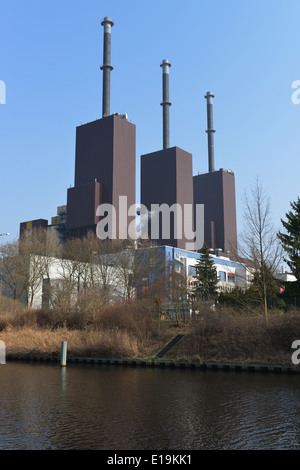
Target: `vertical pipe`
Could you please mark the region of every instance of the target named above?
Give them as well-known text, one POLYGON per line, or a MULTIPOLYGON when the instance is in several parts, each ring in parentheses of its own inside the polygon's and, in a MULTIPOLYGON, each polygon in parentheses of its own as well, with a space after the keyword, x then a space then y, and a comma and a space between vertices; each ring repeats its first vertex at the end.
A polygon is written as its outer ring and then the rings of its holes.
POLYGON ((213 101, 212 101, 214 97, 213 93, 209 91, 205 96, 207 100, 207 129, 206 131, 208 135, 208 156, 209 168, 209 172, 211 172, 215 170, 214 161, 214 135, 215 131, 213 128, 213 101))
POLYGON ((163 107, 163 149, 167 149, 170 145, 169 140, 169 108, 171 104, 169 100, 169 68, 171 67, 171 63, 165 59, 160 65, 162 68, 163 75, 162 76, 163 100, 161 104, 163 107))
POLYGON ((61 354, 60 365, 62 366, 66 366, 67 358, 67 342, 65 341, 64 340, 61 344, 61 354))
POLYGON ((103 64, 100 68, 103 72, 103 83, 102 106, 102 117, 109 116, 110 114, 110 73, 113 68, 111 65, 111 28, 114 24, 109 17, 105 17, 101 23, 104 27, 103 57, 103 64))
POLYGON ((215 249, 215 225, 214 221, 211 221, 210 224, 211 237, 211 241, 210 245, 212 249, 215 249))
POLYGON ((5 341, 0 340, 0 364, 6 364, 6 346, 4 342, 5 341))

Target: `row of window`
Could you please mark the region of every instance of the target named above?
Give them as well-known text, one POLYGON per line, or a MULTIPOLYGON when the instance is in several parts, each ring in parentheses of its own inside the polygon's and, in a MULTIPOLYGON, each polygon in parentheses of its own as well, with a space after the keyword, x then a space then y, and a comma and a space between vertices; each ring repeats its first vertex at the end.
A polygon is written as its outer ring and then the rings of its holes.
POLYGON ((218 273, 218 277, 219 281, 235 283, 235 275, 231 273, 227 273, 223 271, 219 271, 218 273))
MULTIPOLYGON (((234 283, 236 282, 235 277, 235 275, 231 273, 227 273, 223 271, 219 271, 218 274, 218 280, 220 281, 234 283)), ((190 283, 189 283, 191 287, 196 287, 197 285, 197 281, 190 281, 190 283)))

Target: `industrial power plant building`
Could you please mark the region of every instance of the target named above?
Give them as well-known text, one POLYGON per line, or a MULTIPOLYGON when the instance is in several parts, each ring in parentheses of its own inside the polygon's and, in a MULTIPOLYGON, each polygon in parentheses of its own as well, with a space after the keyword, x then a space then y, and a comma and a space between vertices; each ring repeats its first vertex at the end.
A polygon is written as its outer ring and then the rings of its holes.
MULTIPOLYGON (((54 307, 64 296, 63 292, 67 291, 70 296, 68 302, 76 304, 81 291, 79 286, 89 289, 91 296, 95 296, 95 292, 99 292, 100 296, 96 300, 101 301, 101 286, 105 286, 106 292, 109 292, 110 301, 124 300, 128 298, 128 281, 131 277, 135 279, 130 290, 130 296, 135 297, 139 291, 153 282, 142 275, 144 271, 149 274, 149 262, 157 260, 160 264, 157 270, 171 267, 176 273, 180 273, 187 283, 187 294, 192 296, 195 285, 196 263, 200 256, 199 253, 189 251, 169 246, 159 246, 127 253, 129 257, 140 257, 144 262, 144 268, 138 268, 136 263, 129 262, 124 266, 123 252, 119 255, 122 259, 118 260, 118 253, 110 258, 105 256, 92 263, 81 263, 80 265, 72 260, 61 258, 36 255, 30 255, 27 263, 29 276, 31 280, 28 287, 28 291, 23 294, 20 301, 30 307, 38 309, 54 307), (92 289, 98 285, 98 291, 92 289)), ((211 254, 215 265, 218 281, 218 292, 228 291, 237 286, 244 290, 250 284, 249 273, 245 265, 232 261, 228 258, 211 254)), ((2 294, 12 298, 12 293, 7 285, 0 285, 2 294)))
MULTIPOLYGON (((176 146, 170 147, 170 136, 169 113, 171 104, 169 94, 169 80, 171 63, 167 60, 163 60, 160 65, 162 70, 162 98, 163 130, 162 149, 141 156, 140 205, 148 211, 147 228, 148 238, 157 244, 190 251, 198 251, 205 241, 213 251, 218 250, 228 258, 229 252, 237 246, 236 219, 235 186, 235 175, 231 170, 215 169, 213 114, 213 95, 210 91, 204 96, 207 101, 208 167, 208 173, 193 176, 193 157, 189 152, 176 146), (159 229, 153 232, 152 226, 154 222, 153 205, 159 208, 164 205, 170 208, 170 224, 168 236, 164 233, 162 220, 158 220, 159 229), (189 223, 189 232, 195 233, 200 230, 203 235, 201 246, 193 245, 182 225, 189 223), (189 218, 179 219, 176 209, 191 207, 189 218), (197 207, 203 207, 202 218, 197 217, 197 207)), ((127 115, 110 114, 110 75, 113 68, 111 64, 111 35, 114 24, 110 18, 105 17, 101 24, 104 28, 103 53, 103 64, 100 68, 103 72, 102 119, 76 127, 75 171, 74 186, 67 190, 67 204, 59 207, 50 224, 44 218, 20 223, 20 236, 30 236, 30 231, 37 226, 57 233, 60 242, 70 238, 83 237, 91 230, 95 233, 99 224, 105 220, 111 226, 107 233, 118 239, 129 237, 127 230, 130 223, 135 220, 136 214, 132 214, 126 219, 127 227, 120 226, 124 208, 120 202, 122 198, 126 198, 127 206, 135 206, 136 182, 136 126, 128 121, 127 115), (110 206, 114 208, 114 218, 110 213, 110 219, 102 209, 110 206)))

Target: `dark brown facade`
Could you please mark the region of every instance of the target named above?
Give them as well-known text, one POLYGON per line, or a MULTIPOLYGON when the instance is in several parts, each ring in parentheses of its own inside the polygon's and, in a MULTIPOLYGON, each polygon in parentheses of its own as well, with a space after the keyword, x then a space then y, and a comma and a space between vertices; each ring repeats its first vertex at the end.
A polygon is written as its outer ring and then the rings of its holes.
POLYGON ((84 234, 84 228, 95 228, 99 220, 96 216, 96 210, 99 204, 112 204, 116 210, 117 220, 116 232, 118 236, 119 196, 126 196, 128 207, 135 203, 135 189, 136 127, 123 116, 118 114, 114 114, 76 128, 75 183, 75 187, 68 190, 68 209, 67 228, 69 232, 84 234))
POLYGON ((48 220, 44 219, 36 219, 36 220, 24 222, 20 223, 20 239, 24 236, 29 237, 31 237, 32 231, 33 230, 45 229, 46 230, 48 226, 48 220))
POLYGON ((101 201, 101 184, 97 182, 92 182, 68 189, 67 202, 68 200, 68 229, 74 229, 81 227, 94 226, 98 223, 99 219, 96 215, 96 211, 101 201))
MULTIPOLYGON (((166 204, 170 207, 174 204, 179 204, 182 209, 182 215, 184 210, 184 204, 193 204, 193 187, 192 164, 192 155, 176 146, 141 156, 141 204, 145 206, 150 213, 153 204, 159 205, 166 204)), ((182 237, 177 239, 174 227, 174 218, 171 213, 171 222, 170 238, 163 238, 162 227, 161 220, 159 224, 160 229, 158 242, 156 243, 169 245, 180 248, 186 249, 186 242, 192 242, 185 238, 182 216, 182 237)), ((151 227, 149 223, 148 230, 151 237, 151 227)), ((193 228, 191 219, 191 229, 193 228)))
POLYGON ((194 204, 204 204, 204 239, 209 246, 214 249, 220 249, 223 251, 232 251, 236 250, 237 240, 236 209, 235 188, 235 178, 233 172, 221 169, 220 170, 198 175, 193 177, 194 204))

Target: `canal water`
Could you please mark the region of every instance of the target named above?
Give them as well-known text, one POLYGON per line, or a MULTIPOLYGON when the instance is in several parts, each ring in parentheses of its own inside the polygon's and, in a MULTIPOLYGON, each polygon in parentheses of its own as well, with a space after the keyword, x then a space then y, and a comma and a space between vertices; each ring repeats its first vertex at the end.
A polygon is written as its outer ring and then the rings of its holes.
POLYGON ((19 363, 9 363, 0 366, 0 450, 84 449, 97 450, 199 450, 231 449, 236 450, 300 449, 300 376, 296 375, 204 371, 137 368, 114 366, 71 365, 64 369, 54 365, 19 363))

